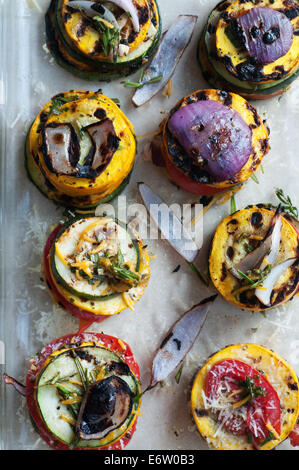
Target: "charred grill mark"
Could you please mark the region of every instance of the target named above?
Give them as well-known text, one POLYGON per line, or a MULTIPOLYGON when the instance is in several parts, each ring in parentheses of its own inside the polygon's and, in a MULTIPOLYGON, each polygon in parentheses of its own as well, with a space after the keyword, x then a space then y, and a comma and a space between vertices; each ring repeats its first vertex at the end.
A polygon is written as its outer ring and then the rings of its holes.
POLYGON ((126 363, 122 362, 111 361, 106 367, 108 372, 114 372, 119 375, 123 375, 127 376, 131 374, 129 366, 126 363))
POLYGON ((227 269, 225 264, 223 261, 221 268, 221 277, 220 279, 222 283, 226 278, 227 276, 227 269))
POLYGON ((226 106, 231 106, 232 102, 232 95, 228 92, 221 90, 223 91, 219 91, 219 95, 223 101, 223 104, 226 106))
POLYGON ((195 165, 188 155, 169 131, 168 126, 166 126, 167 143, 168 147, 168 151, 172 158, 173 163, 176 167, 180 169, 192 179, 196 182, 205 184, 212 182, 211 176, 198 165, 195 165))
POLYGON ((230 260, 232 260, 234 255, 234 251, 233 247, 229 246, 231 247, 228 247, 226 252, 227 256, 230 260))
POLYGON ((288 382, 290 383, 287 384, 289 389, 293 391, 298 391, 298 385, 295 383, 288 382))
POLYGON ((127 41, 128 39, 128 43, 130 44, 134 42, 138 34, 138 33, 133 30, 132 30, 129 35, 127 41))
POLYGON ((199 101, 203 101, 208 100, 208 97, 206 92, 204 91, 200 91, 202 92, 197 93, 195 96, 198 102, 199 101))
POLYGON ((107 115, 105 110, 101 108, 99 108, 94 112, 94 116, 101 120, 102 118, 103 120, 106 116, 107 115))
POLYGON ((204 409, 195 409, 195 412, 198 417, 201 417, 208 416, 208 412, 204 409))
MULTIPOLYGON (((90 354, 86 351, 83 349, 79 348, 75 351, 75 355, 81 359, 81 360, 85 360, 90 363, 93 362, 95 363, 93 364, 97 364, 97 360, 96 360, 95 356, 94 356, 90 354)), ((70 354, 73 358, 73 351, 70 351, 70 354)))
POLYGON ((247 291, 240 293, 239 299, 242 304, 253 307, 257 307, 261 305, 259 301, 252 292, 253 291, 247 291))
POLYGON ((97 41, 96 41, 93 51, 89 54, 92 56, 97 55, 103 52, 103 46, 101 41, 99 40, 97 41))
POLYGON ((227 233, 230 235, 234 234, 237 231, 238 227, 238 220, 236 219, 231 219, 227 224, 227 233))
MULTIPOLYGON (((281 9, 277 10, 279 11, 287 16, 288 19, 291 20, 295 19, 298 15, 299 17, 299 6, 290 6, 290 8, 281 9)), ((294 5, 294 2, 293 2, 289 4, 292 5, 294 5)))
POLYGON ((269 149, 269 143, 268 139, 260 139, 261 149, 264 155, 269 149))
POLYGON ((258 228, 262 226, 263 222, 262 223, 263 218, 262 214, 259 212, 255 212, 251 215, 250 222, 253 227, 258 228))
POLYGON ((84 36, 86 30, 88 26, 90 26, 92 24, 91 21, 84 17, 78 27, 76 32, 76 36, 79 38, 83 36, 84 36))
POLYGON ((230 2, 223 2, 225 3, 220 3, 217 7, 217 11, 220 11, 221 12, 225 10, 226 8, 230 6, 230 2))
POLYGON ((149 12, 147 7, 142 7, 138 9, 138 16, 140 25, 142 25, 146 23, 148 21, 149 17, 149 12))

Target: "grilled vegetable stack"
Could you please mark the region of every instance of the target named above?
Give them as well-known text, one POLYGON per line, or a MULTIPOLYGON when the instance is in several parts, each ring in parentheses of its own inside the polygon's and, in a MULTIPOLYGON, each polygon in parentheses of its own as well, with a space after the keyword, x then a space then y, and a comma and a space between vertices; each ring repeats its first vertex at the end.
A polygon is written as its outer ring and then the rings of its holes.
POLYGON ((59 204, 84 211, 93 209, 100 203, 109 201, 118 194, 127 184, 133 167, 136 151, 136 146, 133 126, 119 108, 115 102, 100 93, 81 91, 73 91, 59 94, 54 97, 46 104, 33 123, 27 137, 26 144, 26 164, 29 176, 35 185, 50 199, 59 204))
POLYGON ((299 17, 299 5, 297 0, 264 0, 257 2, 253 0, 230 0, 220 2, 210 14, 205 28, 200 39, 198 52, 200 64, 205 78, 212 87, 228 89, 252 99, 266 99, 283 93, 297 77, 299 72, 299 39, 298 35, 299 17))
POLYGON ((271 450, 290 435, 292 440, 292 433, 299 415, 299 401, 298 380, 294 371, 287 362, 273 352, 261 346, 253 344, 241 344, 227 347, 211 356, 195 377, 192 387, 191 396, 191 406, 193 418, 200 434, 210 445, 219 450, 271 450))
POLYGON ((26 396, 28 410, 35 425, 42 438, 53 448, 58 450, 81 449, 94 449, 121 450, 128 444, 134 432, 141 401, 139 375, 139 368, 128 345, 115 337, 92 333, 69 335, 55 340, 43 348, 37 356, 31 359, 31 363, 26 380, 26 387, 4 374, 5 382, 14 386, 18 392, 26 396))
POLYGON ((46 16, 46 30, 49 48, 59 64, 67 70, 83 79, 104 81, 128 75, 134 72, 152 56, 158 45, 161 32, 161 23, 158 6, 155 0, 112 0, 108 1, 52 0, 46 16))
POLYGON ((150 274, 149 259, 146 248, 137 233, 132 231, 128 226, 119 221, 104 217, 89 217, 69 221, 63 226, 59 225, 50 236, 44 249, 44 268, 47 281, 55 300, 64 306, 70 313, 81 319, 91 321, 101 321, 111 315, 118 314, 127 307, 131 308, 143 294, 149 280, 150 274))
POLYGON ((296 227, 296 221, 280 210, 280 206, 276 210, 271 206, 258 205, 249 207, 238 211, 223 220, 217 227, 212 243, 209 261, 210 276, 215 287, 227 301, 243 309, 262 311, 278 306, 288 301, 297 293, 299 285, 299 260, 298 255, 299 251, 298 231, 296 227))
MULTIPOLYGON (((160 166, 164 166, 170 178, 178 185, 190 193, 206 195, 237 189, 254 173, 269 150, 268 128, 257 113, 256 109, 243 98, 233 93, 217 90, 199 90, 191 95, 184 97, 171 111, 169 115, 162 123, 163 142, 159 145, 162 150, 162 163, 159 161, 160 166)), ((154 155, 152 144, 152 155, 154 155)))

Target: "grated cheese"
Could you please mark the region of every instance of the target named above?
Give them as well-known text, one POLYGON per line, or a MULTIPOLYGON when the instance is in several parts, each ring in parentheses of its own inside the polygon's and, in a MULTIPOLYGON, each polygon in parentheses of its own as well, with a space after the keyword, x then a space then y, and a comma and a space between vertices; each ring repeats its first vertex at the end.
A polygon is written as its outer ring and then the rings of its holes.
POLYGON ((128 292, 124 292, 123 294, 122 292, 122 297, 124 301, 128 308, 133 311, 134 309, 134 303, 132 301, 128 292))

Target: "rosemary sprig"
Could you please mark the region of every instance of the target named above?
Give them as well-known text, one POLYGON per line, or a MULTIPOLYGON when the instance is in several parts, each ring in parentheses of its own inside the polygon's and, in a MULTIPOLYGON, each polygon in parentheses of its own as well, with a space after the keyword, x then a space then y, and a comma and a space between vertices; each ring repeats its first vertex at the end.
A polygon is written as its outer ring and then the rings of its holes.
POLYGON ((235 195, 233 194, 231 195, 230 204, 230 213, 231 215, 235 213, 237 209, 236 210, 236 206, 235 195))
POLYGON ((259 184, 259 181, 256 175, 255 174, 254 172, 252 175, 251 173, 251 179, 257 184, 259 184))
POLYGON ((162 80, 163 76, 162 74, 148 80, 144 82, 141 81, 137 82, 133 82, 129 81, 121 82, 125 87, 130 88, 135 88, 137 89, 142 88, 146 85, 159 82, 162 80))
POLYGON ((83 367, 79 359, 74 351, 73 350, 71 355, 74 360, 76 368, 81 380, 84 390, 86 391, 88 387, 89 383, 87 376, 86 371, 84 371, 83 367))
POLYGON ((52 101, 51 107, 48 114, 48 118, 53 114, 54 114, 58 115, 62 112, 58 109, 66 103, 71 102, 72 102, 78 99, 78 97, 77 96, 73 96, 69 97, 60 96, 55 98, 52 101))
POLYGON ((297 219, 298 219, 298 215, 299 216, 297 207, 294 206, 289 196, 284 194, 283 190, 279 188, 275 188, 275 193, 280 202, 283 204, 281 208, 282 208, 282 211, 289 213, 289 214, 297 219))
POLYGON ((195 263, 192 263, 188 262, 188 263, 191 268, 196 274, 203 284, 208 287, 209 285, 208 281, 204 278, 198 269, 194 264, 195 263))
POLYGON ((96 29, 100 33, 102 40, 104 54, 108 57, 112 51, 114 51, 116 47, 119 42, 120 33, 119 29, 114 28, 110 28, 110 27, 106 25, 101 21, 101 17, 97 16, 94 16, 93 19, 96 29))
POLYGON ((178 370, 175 376, 175 380, 177 384, 179 384, 181 377, 184 365, 183 363, 178 370))

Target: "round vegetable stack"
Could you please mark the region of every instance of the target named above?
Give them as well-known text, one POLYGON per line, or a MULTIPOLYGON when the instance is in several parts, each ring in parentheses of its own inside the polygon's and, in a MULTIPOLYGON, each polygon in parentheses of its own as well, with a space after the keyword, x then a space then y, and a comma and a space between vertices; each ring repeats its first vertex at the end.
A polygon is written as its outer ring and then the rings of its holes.
POLYGON ((104 81, 128 75, 134 72, 152 56, 158 45, 161 32, 161 22, 158 7, 155 0, 120 0, 100 1, 74 0, 52 0, 46 16, 46 29, 49 47, 57 62, 67 70, 83 79, 104 81))
POLYGON ((143 294, 149 280, 150 274, 149 257, 145 246, 137 233, 132 231, 128 226, 117 220, 105 217, 88 217, 69 221, 63 226, 59 225, 51 234, 46 244, 44 252, 44 267, 46 279, 55 301, 59 302, 72 314, 82 320, 93 321, 101 321, 108 317, 119 313, 127 307, 131 308, 143 294))
POLYGON ((161 145, 163 161, 161 165, 164 165, 169 176, 175 183, 190 193, 208 195, 231 190, 238 188, 254 173, 269 150, 268 129, 253 107, 244 99, 238 95, 228 92, 216 90, 198 90, 198 91, 180 100, 162 124, 163 141, 161 145))
POLYGON ((288 301, 297 293, 299 285, 299 247, 298 232, 295 221, 288 215, 281 212, 279 206, 275 213, 274 208, 261 205, 249 207, 238 211, 223 220, 217 227, 212 243, 209 261, 210 276, 215 287, 227 301, 241 308, 256 311, 263 311, 280 305, 288 301))
POLYGON ((59 94, 54 97, 46 104, 33 123, 27 137, 26 144, 26 164, 29 176, 35 185, 50 199, 59 204, 84 211, 93 209, 100 203, 107 202, 120 193, 128 182, 133 166, 136 153, 136 145, 133 126, 114 101, 101 94, 101 92, 73 91, 59 94))
POLYGON ((299 412, 299 401, 298 380, 294 371, 287 362, 272 351, 254 344, 241 344, 227 347, 211 356, 195 377, 192 387, 191 396, 191 406, 193 418, 201 435, 210 445, 219 450, 271 450, 290 435, 295 427, 299 412))
POLYGON ((297 76, 299 72, 299 46, 298 27, 299 5, 297 0, 262 0, 258 2, 254 0, 229 0, 220 2, 210 14, 205 28, 200 39, 198 53, 200 63, 204 76, 211 86, 232 90, 250 99, 266 99, 283 93, 297 76))
POLYGON ((5 382, 14 386, 18 392, 26 396, 29 413, 41 437, 55 450, 100 450, 121 450, 128 444, 135 430, 136 422, 141 402, 139 375, 139 368, 128 345, 115 337, 102 334, 85 333, 65 336, 55 340, 43 348, 37 356, 31 359, 31 365, 26 378, 26 387, 5 374, 5 382))

